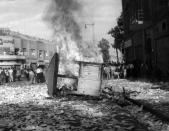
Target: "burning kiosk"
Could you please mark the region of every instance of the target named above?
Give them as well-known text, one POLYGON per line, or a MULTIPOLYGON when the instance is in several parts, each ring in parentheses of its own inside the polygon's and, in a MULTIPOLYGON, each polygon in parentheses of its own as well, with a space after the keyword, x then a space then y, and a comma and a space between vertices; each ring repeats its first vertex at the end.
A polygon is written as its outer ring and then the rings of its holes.
POLYGON ((79 73, 78 82, 77 93, 80 94, 90 95, 94 96, 98 96, 100 93, 101 86, 102 82, 102 64, 98 63, 88 62, 78 61, 79 65, 79 73))
POLYGON ((78 84, 77 85, 77 89, 76 91, 72 91, 72 93, 77 94, 89 95, 94 96, 98 96, 100 95, 100 91, 102 82, 102 64, 100 63, 86 62, 80 61, 76 61, 77 64, 79 64, 79 72, 77 77, 73 76, 64 75, 58 74, 59 66, 59 56, 56 52, 55 54, 51 60, 47 71, 46 76, 48 90, 48 94, 51 96, 58 95, 56 94, 60 91, 59 90, 57 87, 58 78, 60 77, 63 78, 76 79, 78 84))

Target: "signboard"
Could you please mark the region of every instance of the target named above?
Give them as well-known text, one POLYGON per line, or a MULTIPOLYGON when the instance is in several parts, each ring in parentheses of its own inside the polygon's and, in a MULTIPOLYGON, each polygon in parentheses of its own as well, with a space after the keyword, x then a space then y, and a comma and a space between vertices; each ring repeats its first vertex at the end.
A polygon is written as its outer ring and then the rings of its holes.
POLYGON ((101 65, 88 64, 86 65, 85 63, 81 63, 80 76, 78 82, 78 87, 77 92, 80 94, 82 94, 94 96, 98 96, 100 94, 101 82, 101 65))
POLYGON ((5 43, 9 43, 14 44, 14 40, 13 37, 9 36, 0 36, 0 44, 3 43, 1 44, 5 43))
POLYGON ((10 30, 7 28, 0 28, 0 35, 9 35, 10 34, 10 30))
POLYGON ((8 47, 0 47, 0 54, 9 54, 10 52, 10 48, 8 47))
POLYGON ((100 80, 100 71, 99 66, 93 65, 91 66, 83 66, 82 68, 81 77, 85 79, 99 80, 100 80))

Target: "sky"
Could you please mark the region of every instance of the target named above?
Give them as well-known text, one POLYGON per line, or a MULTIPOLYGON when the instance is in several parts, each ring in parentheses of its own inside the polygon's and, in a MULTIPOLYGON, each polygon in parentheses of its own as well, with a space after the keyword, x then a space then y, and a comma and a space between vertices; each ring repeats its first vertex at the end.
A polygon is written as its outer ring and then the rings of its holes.
MULTIPOLYGON (((49 6, 50 0, 0 0, 0 15, 1 13, 0 22, 0 27, 8 27, 12 30, 27 34, 29 35, 47 39, 52 39, 52 31, 44 20, 44 15, 46 11, 49 6)), ((95 40, 98 41, 104 38, 108 39, 111 43, 113 40, 107 33, 110 29, 116 25, 116 21, 121 12, 121 0, 78 0, 82 2, 84 10, 84 13, 81 17, 80 25, 81 27, 82 33, 84 38, 92 39, 92 26, 88 26, 87 30, 86 28, 85 30, 85 24, 89 24, 93 23, 95 24, 94 28, 94 32, 95 40)))

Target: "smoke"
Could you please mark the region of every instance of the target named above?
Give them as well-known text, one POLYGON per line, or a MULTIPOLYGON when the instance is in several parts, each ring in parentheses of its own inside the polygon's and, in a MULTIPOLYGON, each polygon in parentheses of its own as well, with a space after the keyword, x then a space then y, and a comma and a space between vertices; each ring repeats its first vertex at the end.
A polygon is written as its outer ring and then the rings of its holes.
POLYGON ((84 14, 84 5, 83 0, 51 0, 51 2, 49 6, 45 15, 44 19, 48 24, 53 32, 53 38, 56 43, 57 48, 60 55, 60 58, 63 69, 61 70, 70 70, 65 66, 70 64, 70 61, 76 60, 81 61, 99 62, 103 59, 97 56, 99 56, 97 52, 97 50, 93 43, 86 43, 83 41, 81 29, 83 28, 79 25, 81 25, 83 20, 82 21, 82 17, 84 14))
POLYGON ((77 20, 77 18, 82 12, 82 6, 80 2, 77 1, 79 0, 52 0, 50 5, 45 16, 45 20, 50 24, 50 26, 54 32, 55 36, 57 34, 67 34, 71 35, 71 39, 77 42, 80 42, 82 39, 81 34, 81 30, 79 24, 77 20))

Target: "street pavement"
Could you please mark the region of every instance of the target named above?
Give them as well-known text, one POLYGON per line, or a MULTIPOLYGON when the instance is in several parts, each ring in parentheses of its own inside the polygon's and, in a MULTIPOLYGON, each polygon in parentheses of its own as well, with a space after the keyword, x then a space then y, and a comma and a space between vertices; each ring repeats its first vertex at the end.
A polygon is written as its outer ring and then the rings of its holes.
POLYGON ((110 101, 103 99, 92 99, 87 97, 81 96, 72 96, 72 95, 65 97, 60 97, 52 99, 47 94, 47 88, 45 84, 39 84, 29 85, 29 83, 25 81, 24 81, 3 85, 0 86, 0 131, 6 130, 15 131, 33 131, 31 130, 40 131, 91 131, 147 131, 147 126, 139 122, 130 112, 114 103, 110 101))
MULTIPOLYGON (((123 89, 125 89, 125 92, 129 93, 130 95, 128 96, 136 102, 140 103, 153 110, 156 114, 161 115, 161 118, 164 118, 165 120, 165 122, 161 121, 158 121, 159 119, 156 121, 158 122, 151 122, 155 120, 149 120, 151 119, 146 120, 148 117, 152 119, 150 115, 147 115, 145 114, 140 118, 145 117, 146 119, 144 119, 145 123, 151 123, 149 124, 153 127, 157 126, 161 127, 155 130, 164 130, 168 131, 169 129, 169 128, 168 124, 165 125, 165 123, 168 123, 166 120, 167 119, 169 119, 169 83, 167 82, 153 82, 137 80, 133 81, 124 79, 117 79, 115 80, 111 80, 105 81, 103 82, 104 86, 102 87, 111 87, 112 91, 115 92, 123 92, 123 89), (164 128, 163 129, 163 124, 164 126, 164 128)), ((140 114, 139 112, 138 117, 140 114)))

